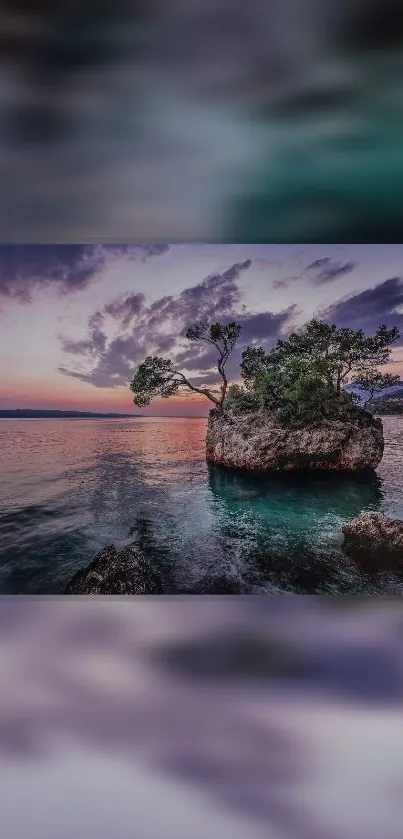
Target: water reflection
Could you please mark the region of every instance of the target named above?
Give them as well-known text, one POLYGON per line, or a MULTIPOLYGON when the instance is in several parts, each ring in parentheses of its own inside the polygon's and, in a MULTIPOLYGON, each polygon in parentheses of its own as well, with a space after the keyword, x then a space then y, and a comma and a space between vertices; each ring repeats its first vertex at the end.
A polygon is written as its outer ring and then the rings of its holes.
POLYGON ((342 476, 331 473, 323 475, 312 473, 266 475, 259 476, 221 468, 213 464, 208 464, 209 485, 213 493, 224 499, 230 504, 238 502, 249 502, 254 503, 257 499, 264 500, 272 507, 280 509, 279 505, 293 505, 300 509, 302 515, 306 510, 318 513, 324 510, 345 517, 351 518, 365 509, 377 510, 383 499, 383 481, 375 471, 353 476, 342 476))
POLYGON ((360 476, 312 475, 254 476, 223 469, 214 465, 208 465, 209 488, 215 501, 221 530, 241 545, 242 564, 253 591, 255 585, 267 591, 276 590, 311 593, 322 592, 331 593, 337 591, 343 593, 373 590, 379 583, 360 571, 342 551, 342 525, 363 510, 376 510, 380 508, 383 498, 382 480, 373 472, 360 476))
MULTIPOLYGON (((138 522, 152 522, 154 545, 152 552, 157 561, 167 565, 162 545, 180 540, 181 521, 189 521, 184 508, 189 505, 189 486, 200 480, 199 468, 204 469, 204 420, 147 418, 125 421, 45 420, 4 422, 1 427, 0 467, 2 474, 0 489, 0 526, 1 548, 0 583, 2 594, 63 592, 68 580, 108 543, 122 544, 131 539, 138 522)), ((144 547, 151 550, 150 539, 144 547)), ((202 516, 200 508, 194 518, 202 516)))
POLYGON ((205 465, 205 419, 141 418, 121 421, 5 420, 0 427, 0 593, 61 593, 75 573, 86 566, 105 545, 113 543, 118 547, 135 539, 142 544, 165 579, 165 592, 236 594, 256 592, 346 593, 400 593, 403 584, 396 574, 371 574, 348 559, 341 550, 341 525, 365 509, 384 511, 402 517, 401 486, 402 463, 401 422, 394 419, 385 427, 387 443, 378 476, 374 473, 357 478, 332 475, 253 477, 205 465))

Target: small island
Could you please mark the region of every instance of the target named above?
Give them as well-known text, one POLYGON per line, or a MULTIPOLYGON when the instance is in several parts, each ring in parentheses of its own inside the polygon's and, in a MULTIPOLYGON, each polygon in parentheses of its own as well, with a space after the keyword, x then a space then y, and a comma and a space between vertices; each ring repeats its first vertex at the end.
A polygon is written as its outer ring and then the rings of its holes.
POLYGON ((212 463, 251 472, 286 472, 306 470, 357 472, 375 469, 381 461, 384 448, 383 425, 372 407, 376 396, 400 383, 399 377, 379 371, 389 360, 391 345, 399 338, 399 329, 381 324, 375 334, 367 337, 362 330, 354 330, 312 319, 305 327, 290 334, 287 340, 279 340, 270 351, 255 345, 247 347, 242 353, 240 368, 240 383, 229 384, 226 369, 241 335, 241 326, 235 322, 210 324, 206 319, 189 328, 186 333, 188 340, 207 343, 217 354, 217 373, 221 380, 221 386, 196 386, 184 373, 174 369, 171 361, 158 357, 148 357, 138 368, 130 385, 136 406, 144 407, 156 396, 167 398, 184 387, 205 396, 214 404, 209 414, 206 441, 206 459, 212 463), (349 383, 355 390, 345 389, 349 383))

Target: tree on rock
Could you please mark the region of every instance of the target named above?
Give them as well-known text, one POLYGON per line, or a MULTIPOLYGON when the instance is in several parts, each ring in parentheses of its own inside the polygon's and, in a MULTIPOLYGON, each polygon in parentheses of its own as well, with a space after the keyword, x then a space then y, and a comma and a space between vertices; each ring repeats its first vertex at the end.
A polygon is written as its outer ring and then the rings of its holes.
POLYGON ((155 398, 168 398, 176 393, 181 389, 186 389, 201 394, 210 400, 218 410, 222 411, 228 387, 228 381, 226 373, 226 366, 229 358, 234 349, 241 332, 241 326, 235 322, 225 325, 221 323, 209 324, 207 320, 202 320, 187 329, 185 334, 187 339, 194 342, 203 342, 214 347, 217 352, 217 370, 222 380, 218 394, 214 388, 195 386, 184 373, 175 369, 174 363, 159 356, 149 356, 138 367, 130 384, 130 389, 134 394, 134 404, 140 407, 145 407, 155 398))
POLYGON ((279 340, 274 348, 267 354, 260 348, 249 348, 243 353, 242 372, 245 380, 255 379, 259 374, 274 367, 280 368, 290 360, 303 362, 314 363, 317 370, 321 370, 329 388, 339 394, 353 372, 363 375, 388 362, 390 354, 390 347, 399 337, 399 331, 396 326, 388 329, 386 325, 381 325, 373 336, 366 336, 362 329, 357 331, 347 328, 341 328, 313 319, 303 329, 291 333, 287 340, 279 340))
MULTIPOLYGON (((284 423, 308 425, 359 411, 355 394, 345 391, 346 383, 353 382, 373 395, 399 382, 399 377, 382 374, 377 369, 389 360, 392 345, 399 337, 398 328, 381 325, 373 336, 368 336, 361 330, 339 328, 313 318, 302 330, 292 332, 287 340, 279 340, 273 349, 267 352, 257 347, 247 347, 242 356, 241 372, 244 380, 245 393, 249 395, 244 404, 256 402, 262 407, 275 414, 284 423)), ((235 398, 236 405, 242 404, 241 393, 230 390, 229 403, 235 398)))

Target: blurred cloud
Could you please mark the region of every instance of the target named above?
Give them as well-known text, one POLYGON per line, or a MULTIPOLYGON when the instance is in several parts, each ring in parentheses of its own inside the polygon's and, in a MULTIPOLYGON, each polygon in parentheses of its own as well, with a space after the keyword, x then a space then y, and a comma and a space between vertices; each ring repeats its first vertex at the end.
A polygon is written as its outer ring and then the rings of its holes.
POLYGON ((148 0, 90 0, 86 4, 14 3, 8 0, 1 9, 0 149, 2 160, 2 201, 0 208, 2 235, 8 241, 71 241, 138 238, 205 239, 258 242, 314 242, 400 241, 403 183, 401 144, 402 14, 398 0, 338 0, 275 0, 271 2, 230 0, 148 0))
MULTIPOLYGON (((216 811, 231 815, 245 826, 245 836, 261 828, 278 839, 357 839, 361 837, 399 839, 401 832, 400 790, 403 768, 396 732, 402 723, 402 621, 398 602, 353 598, 270 597, 270 609, 265 598, 136 598, 130 603, 111 599, 43 600, 4 598, 0 617, 1 709, 0 738, 0 769, 4 791, 11 768, 14 785, 47 770, 56 759, 67 769, 58 782, 63 789, 75 789, 70 754, 79 754, 77 767, 97 764, 90 776, 102 788, 116 759, 124 761, 132 781, 143 767, 144 795, 153 795, 153 778, 165 778, 175 785, 178 808, 192 806, 192 790, 203 796, 205 828, 213 824, 216 811)), ((53 807, 54 837, 60 837, 59 822, 68 825, 80 808, 70 806, 65 812, 53 807)), ((26 816, 26 830, 15 838, 23 839, 32 825, 39 833, 38 814, 19 808, 26 816)), ((119 795, 112 784, 102 806, 107 817, 119 795)), ((122 804, 136 793, 121 783, 122 804)), ((124 828, 117 813, 113 832, 119 837, 124 828)), ((10 818, 8 796, 4 796, 2 818, 10 818)), ((138 815, 136 831, 143 836, 143 815, 138 815)), ((175 811, 164 816, 171 823, 180 817, 175 811)))

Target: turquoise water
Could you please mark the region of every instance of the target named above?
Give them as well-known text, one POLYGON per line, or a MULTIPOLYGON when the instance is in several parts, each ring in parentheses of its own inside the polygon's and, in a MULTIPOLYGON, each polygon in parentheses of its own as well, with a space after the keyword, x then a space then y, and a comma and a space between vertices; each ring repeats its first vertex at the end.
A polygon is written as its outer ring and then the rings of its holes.
POLYGON ((204 455, 205 419, 143 418, 123 420, 0 420, 0 593, 55 593, 63 591, 70 577, 107 543, 123 544, 138 539, 163 574, 166 592, 224 593, 275 592, 292 593, 401 593, 403 578, 387 571, 371 575, 346 557, 341 548, 341 529, 344 522, 366 509, 379 510, 403 519, 403 417, 384 417, 385 455, 375 475, 358 479, 333 476, 254 478, 207 466, 204 455))

